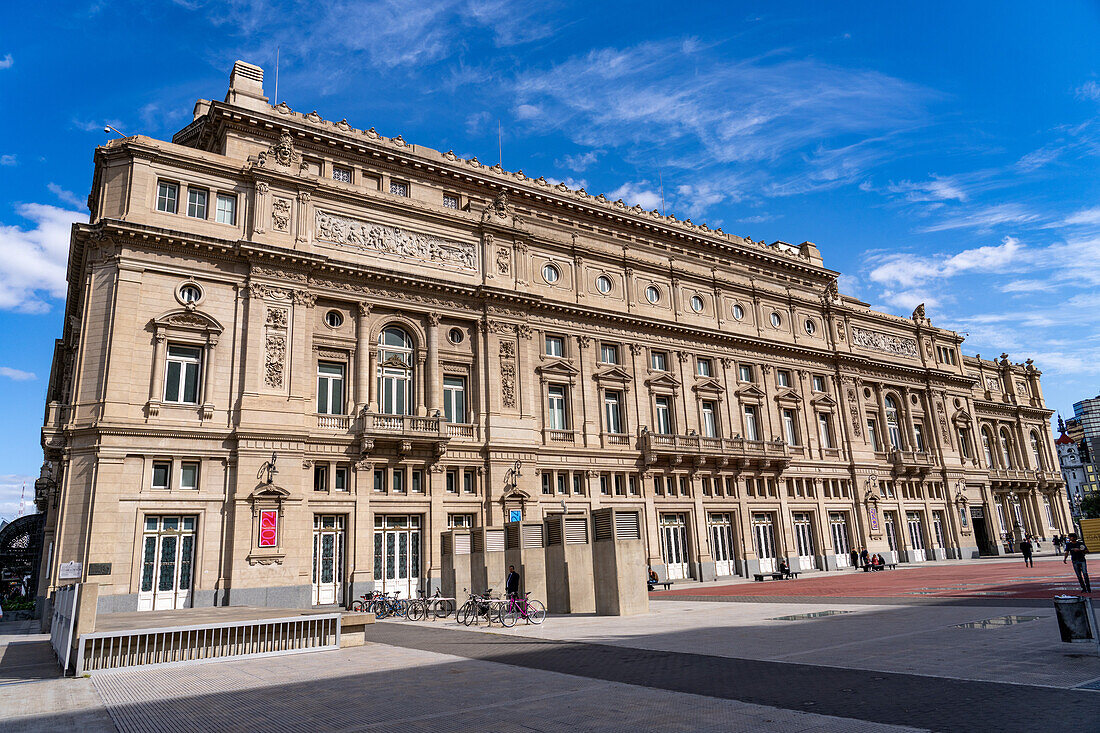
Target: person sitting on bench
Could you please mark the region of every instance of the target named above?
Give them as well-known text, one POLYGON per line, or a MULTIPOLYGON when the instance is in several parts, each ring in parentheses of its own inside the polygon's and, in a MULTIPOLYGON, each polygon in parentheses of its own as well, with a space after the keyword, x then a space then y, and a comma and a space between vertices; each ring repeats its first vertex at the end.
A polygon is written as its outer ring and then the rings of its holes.
POLYGON ((782 560, 779 565, 778 571, 782 578, 787 579, 792 579, 793 577, 789 564, 786 560, 782 560))
POLYGON ((653 591, 655 587, 655 584, 659 582, 659 578, 655 571, 651 567, 648 571, 647 582, 648 590, 653 591))
POLYGON ((885 564, 884 560, 880 554, 876 553, 871 559, 871 564, 872 570, 877 571, 883 570, 885 568, 885 564))

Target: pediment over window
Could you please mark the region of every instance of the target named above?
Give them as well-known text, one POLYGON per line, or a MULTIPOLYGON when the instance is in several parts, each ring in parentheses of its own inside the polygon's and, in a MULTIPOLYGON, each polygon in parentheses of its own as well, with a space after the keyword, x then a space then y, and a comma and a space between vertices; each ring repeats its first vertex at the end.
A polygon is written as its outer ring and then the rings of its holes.
POLYGON ((646 380, 646 385, 652 388, 663 388, 677 390, 680 388, 680 382, 666 372, 662 372, 646 380))
POLYGON ((723 393, 725 390, 724 386, 715 379, 707 377, 708 378, 702 378, 693 385, 693 390, 697 392, 705 392, 719 394, 723 393))
POLYGON ((503 504, 510 501, 526 502, 532 499, 532 495, 526 491, 518 487, 514 487, 507 491, 500 497, 499 502, 503 504))
POLYGON ((969 427, 972 423, 972 416, 965 410, 959 410, 952 418, 956 425, 960 427, 969 427))
POLYGON ((598 381, 630 382, 633 378, 631 374, 618 366, 612 366, 594 374, 593 378, 598 381))
POLYGON ((764 400, 766 396, 762 390, 754 384, 749 383, 737 389, 736 394, 739 399, 760 402, 764 400))
POLYGON ((571 379, 575 377, 579 374, 579 370, 566 360, 558 359, 554 360, 536 367, 536 371, 543 377, 559 377, 571 379))
POLYGON ((837 405, 836 401, 830 396, 826 394, 821 394, 811 399, 811 403, 816 407, 820 409, 834 409, 837 405))
POLYGON ((802 398, 799 394, 792 389, 788 388, 784 388, 773 398, 778 402, 789 404, 801 404, 802 398))
POLYGON ((264 483, 258 486, 249 494, 248 499, 254 502, 259 501, 281 501, 290 497, 290 491, 277 485, 264 483))
POLYGON ((183 309, 177 309, 164 314, 152 321, 157 328, 166 328, 192 330, 212 334, 220 334, 224 330, 220 323, 212 317, 199 311, 183 309))

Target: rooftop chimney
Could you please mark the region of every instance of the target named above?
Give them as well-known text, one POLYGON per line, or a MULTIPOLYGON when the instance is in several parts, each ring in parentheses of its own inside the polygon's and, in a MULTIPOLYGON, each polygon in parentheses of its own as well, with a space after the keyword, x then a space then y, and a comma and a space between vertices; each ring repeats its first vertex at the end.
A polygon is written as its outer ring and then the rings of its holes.
POLYGON ((229 88, 224 102, 238 106, 263 111, 270 109, 269 100, 263 93, 263 71, 261 67, 238 60, 234 64, 231 74, 229 88))

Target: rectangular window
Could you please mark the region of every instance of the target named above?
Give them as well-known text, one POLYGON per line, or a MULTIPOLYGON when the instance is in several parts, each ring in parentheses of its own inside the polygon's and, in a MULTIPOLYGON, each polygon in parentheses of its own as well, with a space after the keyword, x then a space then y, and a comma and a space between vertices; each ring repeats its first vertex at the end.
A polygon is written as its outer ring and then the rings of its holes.
POLYGON ((165 391, 164 401, 169 403, 188 404, 197 404, 201 355, 201 349, 196 347, 177 345, 169 345, 167 349, 167 361, 165 391))
POLYGON ((463 492, 467 494, 472 494, 476 493, 476 485, 475 472, 472 470, 465 470, 463 476, 463 492))
POLYGON ((547 356, 562 357, 564 354, 564 338, 560 336, 551 336, 547 335, 545 339, 545 352, 547 356))
POLYGON ((444 377, 443 383, 444 405, 444 413, 447 421, 453 423, 466 423, 465 379, 461 377, 444 377))
POLYGON ((798 440, 797 423, 795 410, 791 409, 782 409, 782 419, 785 439, 789 446, 794 446, 798 445, 798 440))
POLYGON ((448 469, 446 473, 446 493, 458 493, 458 469, 448 469))
POLYGON ((236 225, 236 205, 237 199, 235 195, 218 193, 216 201, 216 222, 231 225, 236 225))
POLYGON ((334 491, 348 491, 348 468, 345 466, 337 466, 334 472, 334 491))
POLYGON ((187 216, 194 218, 205 219, 207 211, 208 192, 206 190, 189 188, 188 191, 188 197, 187 216))
POLYGON ((672 433, 672 420, 669 397, 663 396, 659 396, 655 398, 655 415, 656 433, 663 435, 668 435, 672 433))
POLYGON ((178 185, 174 183, 162 181, 158 183, 158 190, 156 208, 158 211, 175 214, 178 210, 178 185))
POLYGON ((651 368, 656 371, 667 371, 667 356, 665 352, 655 351, 651 351, 651 368))
POLYGON ((960 452, 963 458, 970 459, 969 436, 969 431, 965 428, 958 428, 958 434, 959 446, 960 452))
POLYGON ((405 493, 405 470, 402 468, 394 468, 392 474, 392 489, 394 493, 405 493))
POLYGON ((783 387, 790 387, 791 377, 790 372, 785 370, 777 370, 777 380, 778 386, 783 387))
POLYGON ((823 376, 815 375, 812 379, 812 383, 813 391, 820 392, 825 392, 825 379, 823 376))
POLYGON ((451 209, 459 210, 459 200, 458 196, 449 194, 443 194, 443 207, 451 209))
POLYGON ((198 490, 199 462, 182 462, 180 466, 180 488, 184 490, 198 490))
POLYGON ((923 427, 920 423, 914 423, 914 435, 915 449, 920 452, 926 451, 925 450, 923 427))
POLYGON ((676 485, 674 477, 668 476, 665 481, 666 489, 668 496, 672 497, 676 496, 676 485))
POLYGON ((568 494, 568 475, 566 471, 561 471, 556 474, 557 481, 556 482, 557 493, 563 495, 568 494))
POLYGON ((582 472, 573 472, 573 491, 574 495, 584 495, 584 486, 582 472))
POLYGON ((867 423, 867 429, 868 439, 874 451, 879 451, 882 449, 877 429, 877 421, 873 418, 868 418, 867 423))
POLYGON ((654 477, 653 482, 653 490, 655 496, 660 496, 664 494, 663 481, 661 477, 654 477))
POLYGON ((818 418, 819 426, 819 430, 822 447, 830 449, 834 447, 830 422, 828 414, 823 413, 819 413, 818 418))
POLYGON ((474 514, 448 514, 448 527, 452 529, 465 528, 470 528, 474 527, 474 514))
POLYGON ((152 489, 170 489, 170 477, 172 465, 170 461, 158 461, 153 463, 152 478, 152 489))
POLYGON ((625 492, 623 476, 620 474, 614 474, 614 494, 617 496, 625 496, 625 492))
POLYGON ((318 367, 317 410, 318 414, 325 414, 340 415, 344 414, 344 364, 319 361, 318 367))
POLYGON ((688 479, 682 476, 679 479, 679 488, 681 496, 690 496, 690 492, 689 488, 688 479))
POLYGON ((607 433, 619 434, 623 432, 622 427, 621 402, 622 395, 620 391, 607 390, 604 392, 605 426, 607 433))
POLYGON ((710 359, 701 358, 697 358, 697 375, 707 377, 712 376, 712 364, 710 359))
POLYGON ((328 491, 328 468, 327 464, 315 464, 314 469, 314 491, 328 491))
POLYGON ((600 475, 600 495, 610 495, 610 478, 609 474, 604 473, 600 475))
POLYGON ((608 364, 619 364, 619 353, 618 346, 613 344, 601 344, 601 362, 608 364))
POLYGON ((390 194, 407 197, 409 196, 409 184, 404 182, 396 181, 390 181, 390 194))
POLYGON ((746 438, 751 441, 756 441, 760 440, 759 434, 759 428, 757 418, 757 411, 755 406, 744 406, 744 415, 746 438))
POLYGON ((743 382, 753 382, 753 370, 751 365, 739 365, 739 380, 743 382))
POLYGON ((332 179, 339 182, 348 183, 352 183, 352 173, 351 169, 335 166, 332 169, 332 179))
POLYGON ((563 430, 567 429, 566 394, 566 387, 563 385, 548 385, 548 427, 553 430, 563 430))
POLYGON ((420 469, 412 470, 411 479, 411 493, 424 493, 424 480, 423 482, 424 472, 420 469))
POLYGON ((374 491, 380 493, 385 493, 386 489, 386 473, 385 469, 374 469, 374 491))
POLYGON ((634 476, 628 476, 628 482, 629 494, 632 496, 638 496, 638 487, 637 482, 634 476))
POLYGON ((718 437, 716 414, 716 403, 712 401, 701 401, 701 423, 702 433, 704 437, 713 438, 718 437))

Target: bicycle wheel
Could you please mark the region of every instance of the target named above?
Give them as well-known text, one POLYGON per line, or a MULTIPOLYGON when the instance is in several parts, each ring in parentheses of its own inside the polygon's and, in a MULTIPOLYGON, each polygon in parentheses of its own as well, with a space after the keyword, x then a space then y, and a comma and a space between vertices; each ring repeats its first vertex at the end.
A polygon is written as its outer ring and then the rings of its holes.
POLYGON ((364 612, 366 607, 364 603, 361 599, 354 601, 351 605, 351 612, 364 612))
POLYGON ((511 606, 504 610, 501 611, 499 617, 502 626, 509 628, 513 627, 517 622, 520 617, 520 613, 516 607, 511 606))
POLYGON ((383 601, 373 601, 373 612, 375 613, 376 619, 385 619, 389 614, 389 610, 387 604, 383 601))
POLYGON ((473 605, 470 601, 466 601, 456 613, 456 622, 468 627, 471 623, 471 617, 474 613, 473 605))
POLYGON ((537 624, 541 624, 545 618, 546 612, 545 606, 539 601, 533 600, 528 602, 527 615, 527 619, 530 623, 537 624))
POLYGON ((424 603, 420 602, 410 603, 407 610, 406 618, 411 621, 419 621, 424 619, 427 615, 427 610, 424 603))
POLYGON ((450 616, 455 611, 455 602, 451 600, 443 600, 435 602, 435 618, 440 619, 444 619, 450 616))

